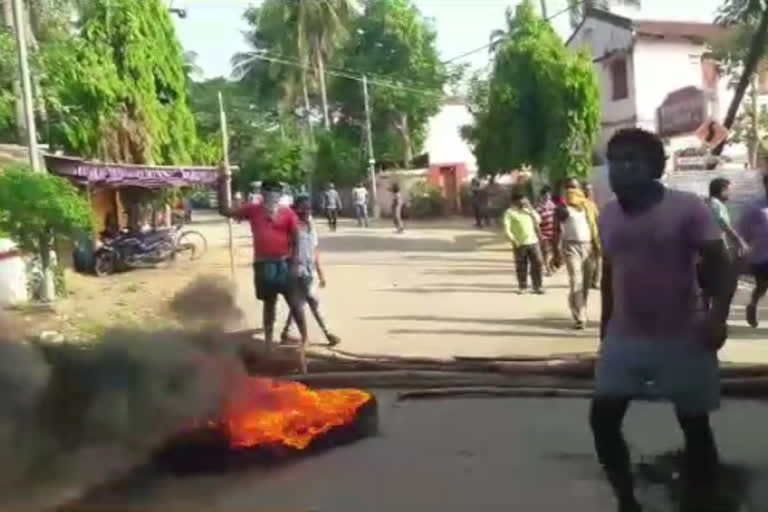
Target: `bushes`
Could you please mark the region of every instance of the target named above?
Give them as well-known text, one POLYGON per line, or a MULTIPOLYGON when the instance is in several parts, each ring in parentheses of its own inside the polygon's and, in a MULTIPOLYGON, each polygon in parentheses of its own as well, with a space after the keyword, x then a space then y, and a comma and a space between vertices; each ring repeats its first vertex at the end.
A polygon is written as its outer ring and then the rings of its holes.
POLYGON ((439 216, 444 213, 444 199, 442 190, 440 187, 430 184, 425 181, 422 181, 413 186, 409 192, 409 205, 408 210, 410 218, 426 218, 439 216))

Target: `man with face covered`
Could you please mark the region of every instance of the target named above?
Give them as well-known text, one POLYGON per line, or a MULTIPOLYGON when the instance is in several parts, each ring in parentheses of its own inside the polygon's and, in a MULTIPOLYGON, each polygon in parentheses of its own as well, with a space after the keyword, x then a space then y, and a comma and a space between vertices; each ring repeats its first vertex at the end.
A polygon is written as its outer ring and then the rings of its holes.
POLYGON ((259 204, 245 203, 230 210, 226 210, 223 199, 219 201, 221 214, 239 220, 247 220, 250 224, 253 242, 254 262, 254 281, 257 298, 263 302, 263 325, 265 340, 268 346, 272 344, 277 300, 281 294, 289 305, 290 312, 300 331, 302 346, 307 344, 307 330, 301 294, 295 285, 297 281, 298 271, 298 251, 299 221, 293 210, 280 204, 282 193, 282 186, 277 182, 266 180, 261 185, 262 200, 259 204))
POLYGON ((620 512, 634 512, 642 510, 634 494, 629 452, 622 434, 621 425, 631 399, 644 393, 649 385, 674 404, 678 421, 685 437, 684 500, 699 499, 712 489, 719 467, 717 451, 709 420, 709 413, 718 408, 720 387, 717 352, 725 342, 732 284, 728 277, 729 262, 720 232, 704 202, 693 194, 665 188, 661 182, 666 159, 662 142, 655 134, 633 128, 617 132, 608 144, 609 180, 616 198, 602 209, 599 224, 604 260, 602 288, 601 348, 595 376, 595 397, 591 406, 590 418, 597 454, 618 500, 620 512), (703 308, 698 287, 696 262, 701 257, 701 270, 707 277, 705 294, 712 299, 708 309, 703 308))

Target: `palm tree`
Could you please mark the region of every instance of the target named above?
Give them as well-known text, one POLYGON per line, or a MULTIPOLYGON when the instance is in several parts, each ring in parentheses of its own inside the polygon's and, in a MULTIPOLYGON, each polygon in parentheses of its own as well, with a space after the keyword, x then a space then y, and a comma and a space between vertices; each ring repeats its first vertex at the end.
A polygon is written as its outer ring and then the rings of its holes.
POLYGON ((245 17, 255 29, 246 35, 255 51, 236 55, 233 61, 236 76, 244 77, 259 67, 256 62, 269 54, 298 62, 298 68, 285 73, 283 77, 289 79, 289 89, 295 92, 300 84, 306 110, 309 110, 309 91, 310 85, 307 70, 314 72, 321 98, 324 123, 327 128, 331 126, 327 96, 325 65, 331 58, 347 33, 347 27, 358 10, 356 0, 265 0, 259 8, 250 8, 245 17))

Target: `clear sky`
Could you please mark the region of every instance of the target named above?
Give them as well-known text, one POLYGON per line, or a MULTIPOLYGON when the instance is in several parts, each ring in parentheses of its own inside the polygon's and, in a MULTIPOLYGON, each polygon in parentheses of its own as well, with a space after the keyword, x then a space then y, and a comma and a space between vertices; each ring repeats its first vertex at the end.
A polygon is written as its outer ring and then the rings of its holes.
MULTIPOLYGON (((198 63, 206 77, 230 75, 230 59, 232 55, 247 48, 241 33, 247 28, 242 19, 243 12, 248 5, 258 4, 260 0, 166 0, 171 5, 187 9, 188 18, 176 21, 179 36, 185 50, 198 53, 198 63)), ((516 0, 414 0, 422 12, 433 20, 438 31, 438 44, 442 57, 447 59, 486 44, 492 31, 504 27, 504 11, 507 6, 518 4, 516 0)), ((632 15, 638 18, 695 21, 711 21, 715 10, 722 0, 642 0, 643 10, 632 15)), ((562 36, 566 39, 570 32, 567 12, 552 20, 562 36)), ((488 55, 484 50, 458 62, 467 62, 474 67, 482 67, 487 63, 488 55)), ((555 14, 566 7, 568 0, 547 0, 549 15, 555 14)))

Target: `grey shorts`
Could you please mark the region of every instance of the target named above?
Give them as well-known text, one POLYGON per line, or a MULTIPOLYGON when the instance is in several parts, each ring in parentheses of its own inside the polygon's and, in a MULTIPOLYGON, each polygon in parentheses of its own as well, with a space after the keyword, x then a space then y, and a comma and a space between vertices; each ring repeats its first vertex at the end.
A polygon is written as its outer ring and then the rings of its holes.
POLYGON ((680 412, 693 415, 707 413, 717 409, 720 404, 720 380, 717 354, 711 350, 675 339, 664 340, 608 335, 603 343, 595 377, 595 396, 640 397, 659 397, 670 400, 680 412))

